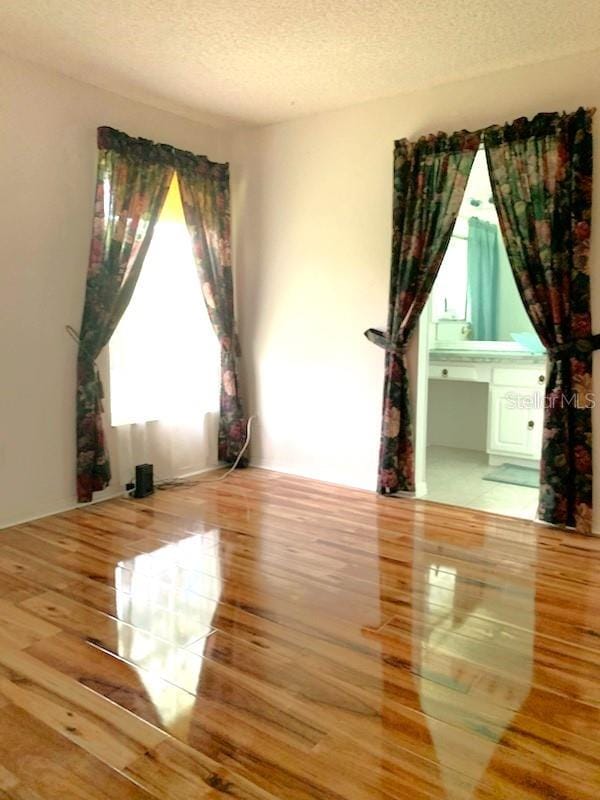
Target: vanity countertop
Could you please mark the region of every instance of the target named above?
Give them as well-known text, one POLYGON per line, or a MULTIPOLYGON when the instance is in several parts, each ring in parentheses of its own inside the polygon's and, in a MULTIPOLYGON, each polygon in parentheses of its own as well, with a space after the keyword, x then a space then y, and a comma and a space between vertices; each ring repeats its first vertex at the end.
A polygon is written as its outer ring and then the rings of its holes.
POLYGON ((429 360, 436 363, 451 361, 456 362, 500 363, 537 364, 545 364, 546 360, 546 354, 535 354, 525 351, 514 351, 506 350, 502 351, 482 350, 459 350, 441 349, 435 350, 433 349, 429 351, 429 360))

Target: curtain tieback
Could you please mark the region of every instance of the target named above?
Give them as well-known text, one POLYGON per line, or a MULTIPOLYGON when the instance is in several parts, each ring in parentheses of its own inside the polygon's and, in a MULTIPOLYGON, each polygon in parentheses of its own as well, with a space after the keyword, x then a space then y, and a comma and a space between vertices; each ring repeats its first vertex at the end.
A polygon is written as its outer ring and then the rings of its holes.
POLYGON ((578 350, 584 353, 600 349, 600 334, 595 334, 587 337, 577 338, 567 342, 547 348, 548 353, 553 360, 557 361, 564 360, 576 354, 578 350))
POLYGON ((408 342, 402 341, 395 345, 390 344, 387 334, 379 329, 371 328, 364 332, 365 337, 374 344, 384 349, 388 352, 400 355, 405 355, 408 347, 408 342))

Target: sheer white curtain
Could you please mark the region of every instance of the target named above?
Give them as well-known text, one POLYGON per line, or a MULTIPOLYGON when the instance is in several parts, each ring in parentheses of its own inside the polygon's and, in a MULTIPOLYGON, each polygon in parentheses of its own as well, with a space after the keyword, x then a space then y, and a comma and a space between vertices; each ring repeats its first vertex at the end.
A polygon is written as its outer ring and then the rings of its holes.
POLYGON ((116 429, 119 479, 122 485, 132 478, 136 463, 154 463, 155 480, 179 477, 217 465, 217 444, 220 374, 220 348, 208 317, 193 259, 190 241, 183 219, 178 213, 179 196, 170 193, 158 223, 132 299, 110 342, 110 403, 111 423, 116 429))

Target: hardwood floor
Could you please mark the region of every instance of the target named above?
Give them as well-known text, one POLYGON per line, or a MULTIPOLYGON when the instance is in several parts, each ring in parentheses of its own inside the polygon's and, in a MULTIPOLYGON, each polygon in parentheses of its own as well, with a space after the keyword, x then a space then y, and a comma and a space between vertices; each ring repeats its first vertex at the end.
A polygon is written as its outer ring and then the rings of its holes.
POLYGON ((147 499, 111 501, 0 531, 0 797, 24 800, 94 798, 357 800, 446 798, 450 800, 595 799, 600 789, 600 539, 584 538, 523 521, 392 498, 248 468, 221 483, 162 491, 147 499))

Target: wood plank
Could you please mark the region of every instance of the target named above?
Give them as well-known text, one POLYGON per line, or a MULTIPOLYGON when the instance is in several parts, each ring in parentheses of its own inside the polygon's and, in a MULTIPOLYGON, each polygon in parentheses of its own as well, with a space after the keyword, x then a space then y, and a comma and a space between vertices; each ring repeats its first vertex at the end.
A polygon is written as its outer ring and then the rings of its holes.
MULTIPOLYGON (((164 740, 165 734, 156 727, 123 709, 120 705, 106 702, 99 694, 74 681, 64 673, 50 667, 29 654, 12 648, 3 648, 0 652, 0 676, 3 680, 13 682, 17 688, 50 700, 56 705, 85 715, 97 724, 103 723, 114 731, 113 735, 117 742, 122 739, 128 742, 127 748, 137 753, 154 747, 164 740)), ((13 698, 0 694, 5 705, 9 702, 16 704, 13 698)), ((30 697, 24 697, 22 702, 30 704, 30 697)))
MULTIPOLYGON (((123 599, 118 618, 55 592, 47 592, 23 602, 21 606, 36 615, 39 620, 48 620, 54 633, 58 633, 60 629, 78 633, 103 642, 106 649, 124 648, 131 645, 132 640, 136 638, 138 647, 143 640, 148 640, 148 649, 155 651, 163 643, 176 648, 183 648, 197 642, 210 634, 212 630, 210 626, 182 613, 177 614, 155 606, 140 608, 131 603, 128 594, 123 599)), ((190 611, 202 609, 199 604, 195 609, 190 608, 190 611)))
POLYGON ((600 541, 489 514, 392 498, 259 470, 238 470, 224 482, 169 489, 137 502, 123 497, 0 532, 0 723, 17 741, 0 743, 0 796, 34 800, 59 797, 247 798, 251 800, 389 800, 406 797, 412 800, 596 800, 600 785, 600 541))
MULTIPOLYGON (((174 682, 178 677, 179 663, 175 664, 173 680, 169 680, 171 664, 163 662, 158 664, 155 671, 148 670, 122 657, 117 659, 108 651, 91 645, 68 634, 64 633, 38 643, 28 650, 31 655, 127 709, 141 718, 186 741, 192 735, 199 718, 211 713, 220 718, 228 710, 233 717, 250 720, 258 731, 273 731, 284 740, 307 752, 324 736, 324 731, 310 721, 287 712, 285 705, 275 702, 269 686, 249 679, 242 673, 231 674, 210 664, 203 664, 200 672, 188 673, 188 685, 196 681, 195 692, 187 691, 174 682)), ((196 663, 200 665, 201 659, 195 656, 196 663)))
POLYGON ((126 774, 131 776, 141 785, 159 799, 167 797, 173 800, 196 800, 203 797, 212 800, 219 797, 237 798, 241 800, 274 800, 275 796, 269 792, 261 789, 248 780, 203 754, 173 739, 170 739, 159 745, 156 749, 141 756, 138 760, 127 767, 126 774))
POLYGON ((79 798, 83 800, 109 800, 116 797, 126 800, 148 800, 151 796, 132 781, 114 771, 48 727, 41 724, 24 711, 11 705, 0 708, 0 725, 3 731, 10 731, 10 735, 0 737, 0 763, 24 785, 45 798, 79 798))

